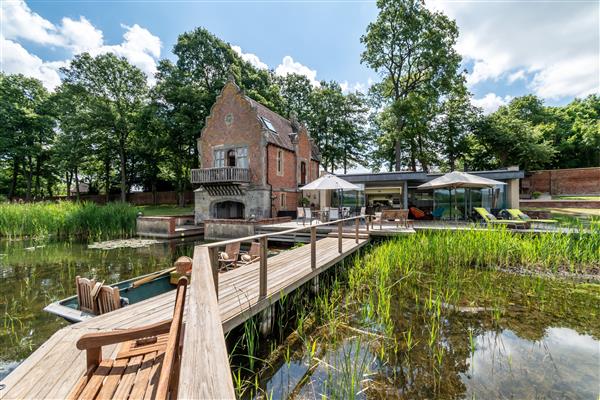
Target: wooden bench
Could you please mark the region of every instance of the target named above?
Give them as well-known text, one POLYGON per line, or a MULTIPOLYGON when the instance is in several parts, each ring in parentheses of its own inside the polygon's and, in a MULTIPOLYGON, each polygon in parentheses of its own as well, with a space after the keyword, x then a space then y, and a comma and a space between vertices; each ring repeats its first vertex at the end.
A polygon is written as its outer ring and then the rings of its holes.
POLYGON ((408 228, 408 217, 409 211, 404 209, 401 210, 383 210, 380 215, 376 218, 379 223, 381 231, 384 220, 385 221, 392 221, 396 222, 396 228, 401 224, 406 228, 408 228))
POLYGON ((188 279, 182 277, 178 283, 173 318, 165 321, 143 327, 82 335, 76 344, 77 348, 86 351, 87 368, 84 374, 70 392, 68 399, 164 399, 177 397, 182 341, 182 323, 188 279), (122 344, 115 359, 102 360, 102 347, 118 343, 122 344))

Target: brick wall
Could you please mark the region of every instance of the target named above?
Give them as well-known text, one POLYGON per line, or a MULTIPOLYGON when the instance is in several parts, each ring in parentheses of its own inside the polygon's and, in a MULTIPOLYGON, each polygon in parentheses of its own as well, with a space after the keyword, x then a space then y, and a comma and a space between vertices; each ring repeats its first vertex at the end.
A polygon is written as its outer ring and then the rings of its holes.
POLYGON ((273 145, 267 145, 268 168, 269 166, 267 181, 272 186, 274 191, 280 189, 291 189, 295 190, 297 188, 296 179, 296 155, 292 152, 273 145), (283 175, 277 175, 277 156, 280 151, 283 157, 283 175))
POLYGON ((199 147, 201 168, 213 168, 213 150, 218 148, 226 150, 230 148, 247 146, 249 166, 252 182, 258 185, 262 184, 263 159, 262 134, 262 127, 249 103, 243 99, 243 95, 232 85, 226 85, 223 90, 220 101, 215 102, 210 115, 198 141, 199 147))
POLYGON ((600 194, 600 168, 581 168, 577 169, 546 170, 532 171, 530 175, 521 180, 521 192, 528 194, 535 192, 548 193, 552 195, 571 195, 594 194, 600 194))
MULTIPOLYGON (((142 192, 140 193, 133 193, 127 194, 127 202, 128 202, 134 205, 154 205, 153 196, 151 192, 142 192)), ((176 204, 178 203, 176 191, 168 191, 166 192, 157 192, 157 204, 176 204)), ((102 194, 100 195, 80 195, 80 200, 92 202, 99 204, 106 204, 106 195, 102 194)), ((191 190, 183 193, 185 204, 191 204, 194 200, 194 194, 191 190)), ((46 200, 75 200, 77 196, 54 196, 56 197, 49 198, 46 200)), ((109 201, 120 201, 120 194, 111 194, 109 197, 109 201)))

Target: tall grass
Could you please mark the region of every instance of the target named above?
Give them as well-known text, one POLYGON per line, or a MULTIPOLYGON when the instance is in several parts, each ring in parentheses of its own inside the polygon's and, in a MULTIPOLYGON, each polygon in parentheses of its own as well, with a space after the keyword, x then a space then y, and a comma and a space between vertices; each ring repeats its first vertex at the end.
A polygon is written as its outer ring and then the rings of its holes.
POLYGON ((137 211, 135 207, 126 203, 110 203, 106 205, 98 205, 94 203, 82 202, 84 203, 62 202, 53 203, 46 202, 42 203, 11 204, 7 203, 0 204, 0 236, 12 239, 24 237, 30 237, 37 238, 52 235, 64 238, 91 238, 96 239, 114 237, 124 237, 132 235, 135 231, 137 211))

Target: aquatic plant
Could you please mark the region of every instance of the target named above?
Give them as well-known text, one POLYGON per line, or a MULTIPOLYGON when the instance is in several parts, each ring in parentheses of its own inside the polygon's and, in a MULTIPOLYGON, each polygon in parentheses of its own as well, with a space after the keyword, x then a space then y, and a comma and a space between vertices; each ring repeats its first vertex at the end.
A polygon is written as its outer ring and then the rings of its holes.
POLYGON ((111 203, 104 205, 86 202, 44 202, 19 204, 13 203, 0 203, 0 236, 12 239, 24 237, 40 238, 52 235, 64 238, 87 238, 100 239, 112 237, 126 237, 132 235, 135 231, 137 208, 127 203, 111 203))

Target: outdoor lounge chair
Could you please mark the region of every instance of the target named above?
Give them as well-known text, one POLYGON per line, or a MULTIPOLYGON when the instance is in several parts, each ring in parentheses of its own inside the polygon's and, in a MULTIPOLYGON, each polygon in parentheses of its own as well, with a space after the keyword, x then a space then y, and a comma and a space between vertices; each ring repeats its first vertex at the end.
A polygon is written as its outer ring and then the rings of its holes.
POLYGON ((558 223, 558 221, 553 219, 534 219, 530 217, 519 209, 506 209, 506 210, 510 216, 516 220, 518 220, 533 223, 537 223, 554 224, 558 223))
POLYGON ((219 270, 228 270, 237 266, 238 259, 240 252, 240 242, 231 243, 227 244, 224 251, 219 253, 218 261, 219 263, 219 270))
POLYGON ((250 248, 248 252, 240 252, 240 260, 237 262, 242 265, 247 265, 260 260, 260 256, 261 248, 260 242, 252 242, 250 248))
POLYGON ((528 227, 529 223, 525 221, 509 220, 499 220, 492 214, 484 208, 480 207, 474 207, 474 209, 488 225, 499 225, 519 227, 528 227))
POLYGON ((136 399, 145 398, 158 399, 177 398, 182 343, 183 317, 186 293, 188 280, 184 277, 178 281, 174 310, 172 319, 142 327, 86 334, 77 341, 77 349, 86 350, 86 371, 72 389, 67 398, 97 399, 136 399), (115 359, 103 359, 102 347, 122 343, 115 359))
POLYGON ((444 213, 445 209, 444 207, 439 207, 437 208, 431 212, 431 215, 433 218, 438 220, 441 219, 444 213))
POLYGON ((409 207, 409 210, 415 220, 428 220, 432 219, 431 215, 428 215, 423 211, 415 207, 409 207))

